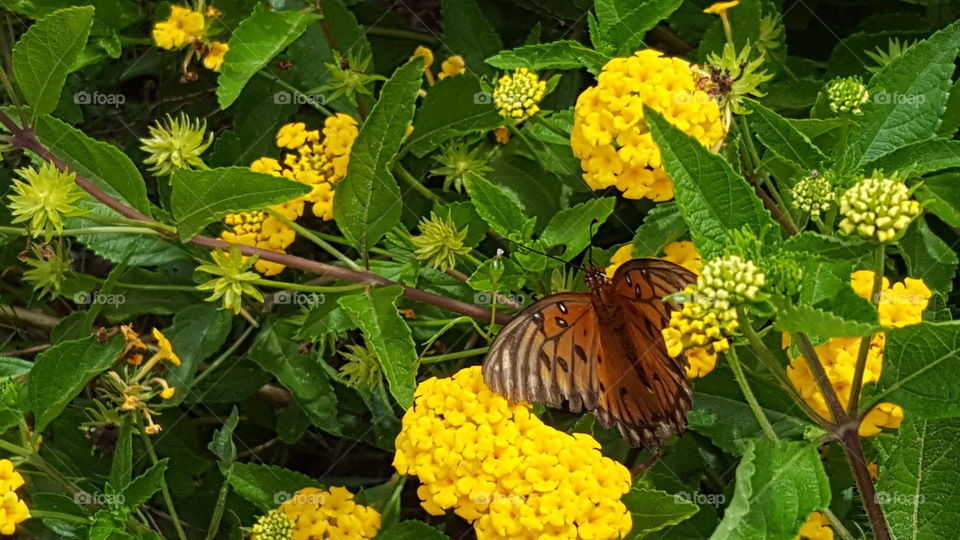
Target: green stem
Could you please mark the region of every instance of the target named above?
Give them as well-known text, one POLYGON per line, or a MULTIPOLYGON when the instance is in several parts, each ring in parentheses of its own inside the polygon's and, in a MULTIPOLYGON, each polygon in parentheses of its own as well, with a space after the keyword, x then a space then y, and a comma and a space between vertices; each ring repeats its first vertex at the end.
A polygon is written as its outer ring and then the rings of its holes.
POLYGON ((349 268, 355 271, 360 271, 361 267, 348 257, 324 240, 305 227, 289 219, 272 209, 268 208, 267 212, 276 219, 282 223, 293 229, 299 234, 309 240, 322 249, 342 262, 349 268))
POLYGON ((421 360, 422 363, 434 363, 457 359, 466 358, 482 355, 489 351, 489 347, 483 347, 451 353, 439 355, 424 357, 421 360))
POLYGON ((84 517, 62 512, 32 509, 31 507, 30 512, 30 517, 38 519, 51 519, 64 521, 74 523, 89 525, 91 519, 84 517))
POLYGON ((269 280, 260 278, 249 283, 261 286, 299 291, 304 292, 333 293, 347 292, 364 289, 367 285, 359 283, 336 286, 323 286, 295 283, 269 280))
POLYGON ((221 521, 225 510, 226 501, 230 486, 229 482, 235 464, 231 461, 225 473, 225 479, 218 495, 217 501, 207 533, 206 540, 213 540, 216 536, 219 530, 221 521))
MULTIPOLYGON (((346 246, 353 247, 351 243, 343 237, 327 233, 323 233, 318 231, 312 231, 316 236, 324 240, 346 246)), ((376 254, 393 257, 393 254, 388 250, 377 247, 370 247, 369 251, 376 254)))
POLYGON ((416 41, 432 45, 442 45, 441 41, 437 38, 429 34, 422 33, 408 30, 391 28, 386 28, 374 26, 364 26, 366 34, 416 41))
MULTIPOLYGON (((787 207, 779 191, 766 174, 763 174, 761 182, 765 184, 780 209, 783 216, 788 233, 793 234, 797 233, 799 230, 792 218, 789 207, 787 207)), ((759 176, 762 163, 747 122, 745 116, 739 116, 737 119, 745 142, 747 150, 752 162, 753 175, 759 176)))
POLYGON ((774 441, 778 440, 776 433, 759 404, 744 374, 734 347, 732 347, 726 351, 726 357, 737 382, 750 408, 766 436, 768 438, 774 441))
MULTIPOLYGON (((153 229, 142 227, 119 226, 117 227, 92 227, 68 229, 64 229, 59 232, 53 231, 54 236, 74 236, 104 234, 132 234, 157 235, 160 233, 153 229)), ((14 235, 19 236, 27 236, 32 233, 25 228, 0 226, 0 234, 14 235)))
POLYGON ((26 128, 28 125, 28 120, 22 104, 12 84, 7 75, 6 69, 0 68, 0 82, 11 101, 15 107, 21 120, 21 127, 26 128))
POLYGON ((308 95, 291 84, 283 80, 276 75, 266 69, 262 69, 256 72, 259 75, 278 84, 283 89, 297 96, 298 101, 311 106, 327 116, 332 116, 334 113, 323 105, 313 96, 308 95))
POLYGON ((855 538, 843 524, 841 520, 827 507, 822 510, 822 512, 828 519, 832 528, 845 540, 855 540, 855 538))
POLYGON ((223 364, 240 346, 252 332, 256 327, 250 324, 244 331, 227 349, 212 362, 209 365, 204 371, 197 375, 189 385, 189 388, 193 388, 223 364))
POLYGON ((413 189, 430 200, 436 203, 444 203, 443 199, 438 195, 425 186, 398 162, 394 166, 394 172, 407 184, 413 189))
MULTIPOLYGON (((850 398, 847 409, 848 414, 854 417, 858 415, 859 404, 862 391, 863 378, 865 370, 865 366, 872 336, 863 336, 860 342, 851 389, 850 398)), ((875 254, 874 269, 874 280, 869 299, 876 311, 878 309, 884 269, 885 255, 885 244, 880 243, 875 254)))
POLYGON ((161 233, 176 234, 177 231, 175 227, 154 221, 145 221, 121 217, 105 217, 92 214, 84 214, 81 219, 109 225, 113 225, 130 226, 140 228, 149 228, 157 231, 161 233))
MULTIPOLYGON (((161 476, 160 481, 162 496, 174 527, 180 540, 187 540, 187 536, 181 523, 166 481, 165 476, 161 476)), ((143 430, 141 426, 138 427, 144 442, 145 447, 153 465, 155 465, 159 460, 149 435, 143 430)))
POLYGON ((26 462, 30 463, 57 483, 64 487, 71 494, 75 494, 81 490, 75 483, 68 479, 36 452, 31 449, 22 447, 4 440, 0 439, 0 448, 17 455, 24 457, 26 462))
MULTIPOLYGON (((206 294, 202 291, 199 291, 195 286, 183 285, 144 284, 140 284, 121 282, 113 282, 112 286, 116 288, 132 290, 165 291, 175 291, 192 293, 197 294, 206 294)), ((77 275, 82 275, 87 278, 102 284, 106 284, 107 280, 86 274, 77 273, 77 275)))

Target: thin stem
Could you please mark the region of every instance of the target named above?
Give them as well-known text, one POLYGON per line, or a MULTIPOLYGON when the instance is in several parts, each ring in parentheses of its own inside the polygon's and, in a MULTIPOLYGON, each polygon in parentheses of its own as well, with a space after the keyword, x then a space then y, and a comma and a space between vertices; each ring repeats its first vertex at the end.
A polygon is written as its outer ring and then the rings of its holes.
POLYGON ((840 403, 839 398, 829 379, 817 354, 809 339, 805 334, 799 333, 792 334, 797 341, 800 349, 807 361, 807 363, 821 392, 824 397, 832 416, 832 424, 839 425, 843 424, 847 417, 843 407, 840 403))
POLYGON ((196 376, 188 387, 193 388, 223 364, 240 346, 257 326, 249 325, 237 339, 202 372, 196 376))
MULTIPOLYGON (((195 286, 183 285, 144 284, 129 283, 123 282, 114 282, 113 285, 116 288, 132 290, 165 291, 171 291, 186 292, 196 294, 204 294, 204 292, 198 290, 195 286)), ((101 283, 106 283, 106 279, 86 274, 77 273, 77 275, 82 275, 86 278, 101 283)))
POLYGON ((855 478, 860 497, 868 516, 875 540, 890 540, 891 536, 884 517, 883 511, 878 502, 875 487, 871 478, 860 439, 856 427, 852 426, 844 432, 841 439, 847 459, 855 478))
MULTIPOLYGON (((160 481, 162 496, 174 527, 180 540, 187 540, 187 536, 181 523, 174 504, 166 481, 165 476, 161 476, 160 481)), ((149 435, 138 425, 138 430, 141 434, 144 441, 145 447, 153 465, 159 462, 157 455, 149 435)))
POLYGON ((23 457, 25 461, 33 465, 43 473, 62 486, 71 494, 79 493, 80 489, 77 485, 62 474, 54 467, 49 464, 39 453, 31 449, 22 447, 4 440, 0 440, 0 448, 12 453, 23 457))
POLYGON ((267 212, 276 219, 285 225, 296 231, 297 233, 306 238, 322 249, 342 262, 350 269, 359 271, 361 268, 351 259, 324 240, 316 235, 312 231, 289 219, 273 209, 268 209, 267 212))
MULTIPOLYGON (((789 234, 796 234, 799 230, 796 225, 791 216, 789 210, 776 187, 764 174, 763 180, 774 199, 782 219, 781 223, 789 234)), ((752 172, 754 177, 758 176, 762 166, 762 162, 752 136, 749 126, 744 116, 739 116, 737 120, 745 142, 747 151, 751 159, 752 172)))
POLYGON ((438 355, 424 357, 421 359, 421 363, 434 363, 457 359, 466 358, 482 355, 487 353, 490 347, 482 347, 473 349, 438 355))
POLYGON ((176 234, 176 228, 162 223, 151 220, 145 216, 141 219, 133 219, 125 217, 108 217, 91 214, 86 214, 80 217, 86 220, 113 226, 129 226, 139 228, 148 228, 160 233, 176 234))
POLYGON ((28 126, 28 120, 22 104, 8 77, 5 69, 0 69, 0 82, 11 101, 15 107, 21 120, 22 126, 28 126))
POLYGON ((397 176, 413 189, 431 201, 440 203, 444 202, 442 198, 425 186, 398 162, 397 162, 393 169, 397 176))
MULTIPOLYGON (((851 389, 850 400, 847 409, 849 416, 857 416, 862 388, 864 372, 872 336, 862 336, 860 342, 851 389)), ((874 279, 870 299, 876 311, 878 309, 884 269, 885 249, 885 244, 881 243, 876 250, 874 269, 874 279)))
POLYGON ((854 536, 850 532, 843 524, 841 520, 827 507, 822 510, 822 512, 828 519, 832 528, 845 540, 856 540, 854 536))
MULTIPOLYGON (((312 231, 316 236, 324 240, 346 246, 353 247, 351 243, 343 237, 327 233, 323 233, 318 231, 312 231)), ((393 257, 393 254, 388 250, 376 247, 369 248, 370 253, 393 257)))
POLYGON ((370 35, 375 35, 416 41, 432 45, 441 45, 440 40, 434 36, 427 34, 408 30, 391 28, 386 28, 374 26, 364 26, 365 32, 370 35))
POLYGON ((297 101, 311 106, 327 116, 332 116, 334 113, 323 105, 313 96, 307 94, 297 88, 266 69, 260 69, 257 74, 274 82, 284 89, 297 97, 297 101))
POLYGON ((777 442, 778 438, 776 433, 759 404, 744 374, 734 347, 732 347, 726 351, 727 359, 736 380, 750 408, 764 432, 767 438, 777 442))
MULTIPOLYGON (((130 234, 157 235, 160 233, 153 228, 122 226, 116 227, 92 227, 68 229, 64 229, 59 232, 53 231, 53 236, 74 236, 104 234, 130 234)), ((15 227, 0 226, 0 234, 14 235, 19 236, 28 236, 32 234, 28 229, 15 227)))
POLYGON ((90 519, 86 517, 61 512, 41 510, 30 508, 30 517, 38 519, 51 519, 64 521, 73 523, 89 525, 90 523, 90 519))
POLYGON ((226 502, 230 487, 229 481, 235 464, 232 461, 225 472, 225 478, 218 495, 216 504, 207 533, 206 540, 213 540, 219 531, 221 521, 225 510, 226 502))
POLYGON ((251 283, 259 286, 277 288, 306 292, 333 293, 347 292, 364 289, 367 286, 363 284, 353 284, 337 286, 322 286, 287 282, 275 281, 264 279, 259 279, 251 281, 251 283))

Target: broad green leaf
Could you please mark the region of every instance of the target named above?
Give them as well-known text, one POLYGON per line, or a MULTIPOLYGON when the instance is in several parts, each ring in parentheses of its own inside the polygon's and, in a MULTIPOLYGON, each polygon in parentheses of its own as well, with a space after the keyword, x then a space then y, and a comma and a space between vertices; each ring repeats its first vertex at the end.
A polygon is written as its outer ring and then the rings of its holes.
POLYGON ((915 415, 924 418, 945 418, 960 415, 960 380, 952 375, 960 366, 960 321, 936 323, 927 322, 888 331, 881 378, 875 391, 871 392, 872 402, 891 401, 904 407, 907 416, 915 415))
POLYGON ((151 208, 147 195, 146 184, 136 166, 126 154, 118 148, 108 143, 91 138, 81 131, 54 117, 43 115, 37 119, 36 136, 51 152, 63 160, 71 170, 91 181, 95 185, 144 214, 151 217, 151 208))
POLYGON ((811 513, 829 506, 831 493, 828 479, 815 446, 807 443, 752 439, 745 442, 745 452, 737 468, 734 495, 711 539, 722 540, 748 539, 752 540, 793 538, 811 513))
POLYGON ((33 117, 53 112, 57 105, 68 74, 75 69, 77 60, 84 48, 93 22, 94 10, 92 6, 78 6, 60 10, 42 18, 28 29, 13 48, 12 57, 13 73, 20 91, 30 106, 33 117))
MULTIPOLYGON (((737 444, 743 439, 764 437, 764 432, 749 407, 742 398, 738 399, 702 392, 698 389, 694 396, 693 406, 688 415, 688 428, 704 435, 716 445, 732 455, 739 455, 742 450, 737 444)), ((809 424, 800 418, 771 409, 763 408, 764 413, 778 435, 784 438, 797 438, 802 435, 805 427, 809 424)))
POLYGON ((947 103, 945 107, 945 111, 941 118, 941 124, 937 131, 937 135, 949 138, 954 136, 960 126, 960 79, 952 85, 947 103))
POLYGON ((374 350, 392 395, 405 410, 413 405, 413 395, 416 384, 417 356, 409 328, 397 310, 396 303, 404 291, 398 286, 387 287, 368 289, 363 293, 343 297, 338 300, 339 305, 348 311, 355 324, 361 328, 366 341, 374 350))
POLYGON ((747 106, 754 114, 750 116, 750 123, 754 128, 758 137, 765 147, 778 157, 797 166, 802 170, 808 171, 819 167, 827 158, 807 137, 784 118, 775 112, 752 100, 747 100, 747 106))
POLYGON ((450 139, 473 133, 490 131, 503 124, 503 118, 497 113, 489 94, 482 92, 479 81, 474 75, 468 73, 439 80, 430 90, 417 111, 413 121, 415 128, 406 143, 408 149, 418 157, 422 157, 450 139))
POLYGON ((664 167, 673 181, 676 200, 682 214, 690 229, 694 243, 705 259, 718 255, 726 245, 729 231, 748 228, 759 236, 768 228, 774 228, 779 232, 779 227, 765 208, 753 189, 731 166, 723 157, 712 153, 697 141, 672 125, 658 113, 645 107, 645 115, 654 138, 661 150, 664 167))
POLYGON ((958 257, 954 247, 948 244, 931 230, 925 220, 921 217, 911 224, 906 233, 897 245, 907 263, 908 273, 911 277, 922 278, 931 290, 947 295, 952 290, 958 264, 958 257))
POLYGON ((503 70, 510 70, 525 67, 533 71, 552 69, 560 69, 564 70, 584 68, 595 75, 599 73, 605 63, 609 60, 608 56, 586 47, 578 42, 569 40, 561 40, 549 43, 526 45, 509 50, 501 51, 497 54, 486 59, 486 63, 503 70))
POLYGON ((644 37, 647 32, 680 7, 682 0, 642 0, 638 1, 622 0, 598 0, 595 4, 596 13, 600 29, 605 41, 617 45, 617 55, 629 55, 638 49, 645 48, 644 37))
POLYGON ((232 473, 228 477, 230 485, 236 493, 265 512, 275 508, 292 497, 299 490, 305 487, 324 487, 309 476, 279 466, 237 462, 220 464, 221 471, 225 471, 227 467, 233 467, 232 473))
POLYGON ((341 0, 323 0, 323 13, 326 21, 333 33, 341 54, 345 56, 349 55, 354 61, 362 61, 373 57, 365 29, 357 21, 354 15, 341 0))
POLYGON ((127 486, 130 482, 133 470, 133 422, 127 417, 117 428, 118 430, 115 449, 114 449, 109 481, 113 486, 127 486))
POLYGON ((455 54, 463 56, 468 71, 483 76, 492 75, 494 71, 483 60, 498 53, 502 48, 502 43, 499 36, 486 18, 476 0, 441 0, 441 11, 443 23, 443 44, 455 54))
POLYGON ((952 227, 960 227, 960 175, 953 172, 924 178, 914 193, 915 198, 920 202, 925 210, 934 214, 952 227))
POLYGON ((960 141, 941 139, 927 139, 910 144, 886 154, 864 165, 864 171, 869 174, 876 170, 880 170, 889 175, 900 171, 916 175, 920 175, 949 168, 960 167, 960 141))
POLYGON ((377 540, 446 540, 450 538, 438 530, 423 522, 412 520, 400 522, 391 526, 387 527, 378 533, 377 540))
POLYGON ((952 538, 957 535, 957 525, 960 521, 960 493, 956 488, 960 480, 960 419, 933 420, 913 417, 908 413, 896 433, 896 441, 881 443, 886 449, 880 468, 876 497, 883 509, 893 539, 952 538))
POLYGON ((623 503, 631 514, 633 526, 627 538, 640 538, 645 535, 682 522, 697 513, 699 507, 681 496, 670 494, 664 491, 637 487, 635 486, 623 498, 623 503))
POLYGON ((556 256, 564 260, 569 260, 585 249, 590 243, 591 226, 595 230, 603 224, 613 211, 616 199, 611 197, 589 200, 558 212, 547 225, 540 236, 541 241, 549 248, 556 246, 564 246, 566 250, 556 256))
POLYGON ((193 170, 183 169, 175 171, 171 179, 172 186, 171 209, 178 228, 178 233, 182 241, 186 241, 200 233, 209 224, 231 213, 261 209, 302 196, 310 191, 310 186, 281 177, 277 177, 252 171, 244 167, 227 167, 204 170, 193 170))
POLYGON ((0 377, 17 377, 28 373, 34 365, 34 363, 24 359, 13 356, 0 356, 0 377))
POLYGON ((237 407, 234 406, 230 415, 221 428, 215 431, 212 439, 207 448, 212 451, 221 461, 233 461, 236 457, 236 445, 233 440, 233 435, 239 421, 239 413, 237 407))
POLYGON ((852 149, 862 165, 909 144, 926 139, 936 132, 946 105, 952 83, 954 64, 960 42, 960 20, 941 30, 929 38, 910 47, 875 74, 870 81, 872 99, 864 106, 858 137, 850 142, 852 149))
POLYGON ((228 42, 229 49, 225 56, 218 79, 217 97, 220 108, 227 108, 237 99, 246 83, 275 56, 288 46, 302 34, 310 23, 316 21, 320 16, 304 10, 275 11, 259 3, 252 14, 241 22, 233 32, 228 42))
POLYGON ((678 239, 687 231, 687 226, 674 201, 670 201, 655 205, 646 215, 643 223, 637 230, 631 242, 633 246, 632 256, 636 258, 656 257, 665 245, 678 239))
POLYGON ((167 469, 168 459, 164 458, 155 463, 142 474, 132 480, 123 490, 124 499, 123 504, 129 508, 138 508, 148 502, 153 495, 161 489, 161 483, 167 469))
POLYGON ((320 359, 314 354, 306 354, 300 351, 299 344, 292 338, 296 328, 293 324, 284 321, 275 323, 261 330, 249 352, 248 357, 276 377, 278 381, 289 389, 297 402, 310 418, 315 426, 333 435, 340 435, 341 431, 337 411, 337 398, 332 385, 320 359))
POLYGON ((856 260, 867 254, 869 245, 857 237, 843 237, 829 236, 809 231, 803 231, 786 239, 784 243, 784 249, 798 253, 808 258, 812 257, 820 259, 830 260, 847 259, 856 260))
POLYGON ((858 337, 875 334, 880 328, 878 324, 845 318, 832 312, 805 305, 791 305, 779 311, 773 328, 778 331, 795 333, 800 332, 822 337, 858 337))
POLYGON ((83 339, 61 342, 44 351, 38 355, 28 379, 28 402, 35 416, 35 431, 42 432, 63 410, 72 399, 77 396, 90 379, 109 368, 113 364, 123 347, 123 339, 114 339, 106 344, 99 343, 94 335, 83 339))
POLYGON ((398 224, 403 206, 400 190, 390 169, 402 141, 403 135, 413 116, 416 98, 422 81, 423 58, 416 57, 396 70, 393 75, 383 86, 379 99, 361 128, 353 146, 346 176, 337 186, 337 195, 334 200, 334 212, 337 225, 350 242, 364 252, 368 251, 384 234, 398 224))
POLYGON ((471 201, 478 213, 490 227, 503 236, 512 236, 518 233, 522 235, 527 231, 532 230, 534 219, 526 217, 517 202, 499 188, 483 177, 474 173, 469 173, 466 180, 465 185, 471 201))

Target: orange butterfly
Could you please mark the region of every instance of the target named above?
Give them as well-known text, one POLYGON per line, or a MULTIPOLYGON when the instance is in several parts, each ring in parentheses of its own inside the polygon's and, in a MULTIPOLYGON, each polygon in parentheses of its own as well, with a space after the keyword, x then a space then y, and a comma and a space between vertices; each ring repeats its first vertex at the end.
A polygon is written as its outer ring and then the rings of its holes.
POLYGON ((671 311, 678 307, 662 298, 679 291, 696 279, 696 275, 676 264, 658 259, 634 259, 621 265, 610 280, 599 267, 587 266, 586 281, 591 291, 587 293, 563 293, 547 296, 528 307, 502 328, 492 345, 483 366, 484 380, 491 389, 512 399, 545 403, 560 408, 565 400, 571 412, 591 411, 606 428, 616 425, 628 443, 635 447, 658 448, 673 435, 683 431, 691 404, 692 388, 685 370, 686 358, 668 356, 660 330, 668 323, 671 311))

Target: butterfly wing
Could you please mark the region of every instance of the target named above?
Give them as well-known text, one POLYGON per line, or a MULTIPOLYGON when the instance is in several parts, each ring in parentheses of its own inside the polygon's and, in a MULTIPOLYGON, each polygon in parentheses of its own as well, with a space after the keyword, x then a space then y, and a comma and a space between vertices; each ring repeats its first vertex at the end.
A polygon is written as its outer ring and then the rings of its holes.
POLYGON ((695 274, 675 264, 655 259, 636 259, 621 265, 612 279, 612 295, 605 300, 613 305, 601 311, 601 343, 607 353, 598 370, 598 385, 601 391, 596 414, 605 426, 617 425, 624 437, 632 446, 660 447, 673 435, 683 431, 692 398, 692 390, 685 368, 685 357, 674 358, 667 354, 661 331, 669 322, 670 312, 676 307, 662 298, 681 290, 696 278, 695 274), (604 313, 620 315, 609 321, 602 320, 604 313))
POLYGON ((588 293, 562 293, 545 297, 516 315, 499 333, 486 357, 483 367, 484 382, 493 390, 512 399, 545 403, 560 408, 566 400, 568 409, 574 412, 596 409, 598 399, 597 359, 602 354, 598 332, 599 328, 595 306, 596 296, 588 293))

